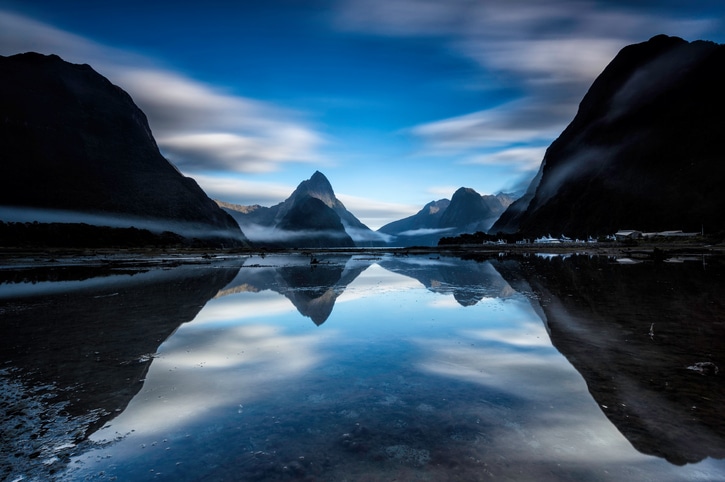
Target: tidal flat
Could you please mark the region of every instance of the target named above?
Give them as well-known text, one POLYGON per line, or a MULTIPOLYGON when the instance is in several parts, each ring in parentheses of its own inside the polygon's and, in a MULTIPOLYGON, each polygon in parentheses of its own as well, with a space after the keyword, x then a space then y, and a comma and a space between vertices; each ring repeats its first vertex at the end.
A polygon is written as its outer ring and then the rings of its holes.
POLYGON ((4 480, 505 480, 725 480, 725 388, 721 371, 725 366, 725 259, 713 253, 693 252, 658 258, 645 252, 581 253, 552 249, 547 252, 469 253, 471 260, 444 251, 384 250, 230 254, 178 253, 163 256, 109 253, 15 256, 0 267, 0 477, 4 480))

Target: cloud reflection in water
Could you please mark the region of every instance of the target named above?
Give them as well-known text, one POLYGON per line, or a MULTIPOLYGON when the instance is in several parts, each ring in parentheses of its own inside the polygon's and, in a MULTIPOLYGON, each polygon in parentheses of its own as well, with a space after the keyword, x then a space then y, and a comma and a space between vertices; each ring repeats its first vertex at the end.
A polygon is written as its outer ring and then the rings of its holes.
MULTIPOLYGON (((82 458, 85 473, 108 466, 101 457, 111 455, 117 476, 148 477, 149 470, 161 471, 170 477, 223 479, 232 477, 271 480, 307 475, 325 480, 406 479, 424 476, 437 480, 503 477, 536 480, 597 478, 601 480, 684 480, 716 475, 719 467, 710 463, 675 469, 663 460, 638 453, 604 415, 589 393, 582 377, 551 344, 545 328, 528 299, 516 292, 485 262, 476 272, 487 280, 478 303, 464 306, 454 298, 456 285, 450 277, 441 291, 436 283, 421 283, 416 279, 439 280, 441 263, 423 259, 413 277, 384 269, 385 261, 372 265, 347 284, 325 326, 317 326, 301 317, 283 294, 272 291, 241 291, 210 301, 194 322, 184 325, 161 346, 151 366, 144 387, 125 412, 92 438, 102 440, 129 433, 125 438, 82 458)), ((470 277, 469 263, 451 261, 470 277)), ((245 279, 268 268, 246 268, 245 279)))

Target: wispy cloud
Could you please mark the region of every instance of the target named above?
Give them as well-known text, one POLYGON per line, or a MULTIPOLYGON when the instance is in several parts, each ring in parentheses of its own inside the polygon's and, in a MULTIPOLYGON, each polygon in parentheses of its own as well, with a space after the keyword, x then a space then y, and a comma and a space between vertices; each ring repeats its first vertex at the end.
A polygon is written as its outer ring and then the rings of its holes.
POLYGON ((199 174, 193 177, 211 198, 242 205, 259 204, 265 206, 269 206, 280 203, 290 196, 296 186, 283 184, 251 181, 223 174, 219 175, 199 174))
POLYGON ((540 142, 554 138, 563 123, 570 118, 570 111, 575 106, 571 103, 552 104, 527 98, 489 109, 425 124, 411 128, 412 133, 425 139, 428 143, 428 152, 443 154, 458 153, 480 148, 503 147, 522 142, 540 142))
POLYGON ((505 104, 412 127, 409 132, 423 141, 425 155, 477 155, 478 162, 509 162, 518 170, 530 169, 532 152, 511 151, 515 148, 535 148, 550 143, 574 116, 578 104, 590 84, 623 46, 663 33, 690 38, 717 31, 718 23, 709 19, 684 16, 664 5, 636 6, 610 2, 557 0, 553 1, 495 2, 456 0, 441 2, 434 0, 346 0, 341 3, 337 18, 337 28, 362 33, 402 37, 438 38, 452 52, 475 63, 490 79, 484 88, 492 87, 493 83, 520 91, 518 99, 505 104), (480 156, 481 151, 491 152, 497 149, 508 151, 498 156, 480 156))
POLYGON ((535 171, 540 165, 546 150, 546 146, 540 146, 536 147, 524 147, 499 150, 489 154, 484 154, 476 155, 466 159, 464 163, 469 164, 492 165, 515 165, 522 171, 535 171))
POLYGON ((99 44, 93 41, 17 14, 0 11, 0 54, 9 55, 29 51, 58 55, 72 63, 89 63, 93 68, 127 91, 146 114, 155 137, 163 153, 183 171, 188 174, 203 171, 221 170, 248 173, 279 170, 281 164, 291 162, 320 162, 322 158, 317 149, 325 143, 324 137, 305 120, 302 114, 267 103, 232 94, 159 65, 152 59, 133 53, 99 44))
POLYGON ((426 192, 436 197, 435 201, 444 198, 450 199, 454 193, 460 186, 446 185, 448 186, 433 186, 429 187, 426 192))
POLYGON ((409 230, 399 233, 398 236, 420 236, 425 235, 438 234, 453 230, 455 228, 439 228, 435 229, 429 228, 421 228, 419 229, 409 230))

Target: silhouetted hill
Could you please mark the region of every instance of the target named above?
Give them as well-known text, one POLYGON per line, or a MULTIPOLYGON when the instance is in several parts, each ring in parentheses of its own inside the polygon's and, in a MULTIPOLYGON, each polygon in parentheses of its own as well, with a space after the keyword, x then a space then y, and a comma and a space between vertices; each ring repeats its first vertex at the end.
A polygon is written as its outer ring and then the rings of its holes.
POLYGON ((221 206, 237 220, 253 242, 263 245, 281 247, 326 247, 379 246, 384 245, 382 238, 357 219, 336 197, 330 183, 322 173, 316 171, 309 180, 302 181, 286 201, 270 207, 254 206, 240 206, 218 202, 221 206))
POLYGON ((382 227, 377 231, 394 237, 389 243, 390 245, 403 246, 424 245, 435 246, 442 237, 487 230, 512 202, 514 198, 510 194, 480 195, 474 189, 462 187, 455 192, 451 200, 444 199, 428 203, 421 211, 410 217, 393 222, 382 227))
POLYGON ((651 231, 675 229, 716 232, 725 230, 725 192, 722 188, 725 178, 725 138, 722 134, 725 130, 725 47, 711 42, 698 41, 690 43, 678 38, 660 35, 642 43, 625 47, 595 81, 581 102, 576 117, 547 150, 538 175, 531 184, 526 195, 510 206, 489 231, 518 232, 527 236, 547 234, 582 237, 609 234, 624 228, 651 231))
POLYGON ((211 201, 193 179, 185 177, 160 154, 145 117, 128 94, 86 65, 71 64, 54 55, 27 53, 0 58, 0 147, 2 154, 0 169, 0 204, 3 208, 5 221, 35 221, 37 216, 55 216, 54 222, 84 222, 89 215, 94 215, 94 224, 122 227, 134 226, 159 231, 173 231, 186 236, 211 239, 226 245, 238 245, 244 243, 244 237, 234 220, 211 201))

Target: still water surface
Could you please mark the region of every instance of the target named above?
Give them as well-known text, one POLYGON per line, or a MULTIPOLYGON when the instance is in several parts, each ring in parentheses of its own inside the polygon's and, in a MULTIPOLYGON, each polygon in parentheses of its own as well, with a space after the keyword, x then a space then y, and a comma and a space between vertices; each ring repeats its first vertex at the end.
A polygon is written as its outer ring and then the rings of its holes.
POLYGON ((16 274, 0 287, 0 308, 3 318, 3 428, 2 469, 7 480, 403 480, 725 480, 722 376, 719 372, 723 334, 723 268, 716 260, 631 265, 604 258, 499 258, 476 261, 445 257, 341 254, 316 256, 280 255, 107 272, 101 277, 65 275, 16 274))

